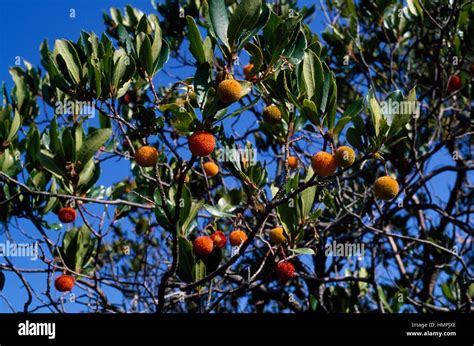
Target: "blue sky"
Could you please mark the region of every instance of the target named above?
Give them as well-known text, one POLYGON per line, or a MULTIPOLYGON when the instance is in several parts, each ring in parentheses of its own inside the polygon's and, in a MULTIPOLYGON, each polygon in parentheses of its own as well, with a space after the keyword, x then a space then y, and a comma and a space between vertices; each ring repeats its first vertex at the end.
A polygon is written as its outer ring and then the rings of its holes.
MULTIPOLYGON (((16 58, 21 57, 36 66, 40 66, 39 47, 44 38, 48 38, 50 49, 54 44, 55 39, 64 38, 76 41, 81 31, 93 31, 99 35, 104 31, 102 16, 104 10, 108 12, 109 8, 114 7, 122 8, 128 3, 148 13, 155 13, 149 0, 136 1, 106 0, 97 1, 85 0, 62 0, 26 1, 2 0, 0 4, 0 81, 6 81, 8 91, 13 84, 7 68, 15 65, 16 58), (72 9, 75 14, 75 18, 70 17, 72 9)), ((129 172, 129 162, 121 162, 104 165, 100 184, 108 185, 123 178, 123 172, 129 172)), ((23 289, 20 300, 11 299, 21 288, 21 283, 15 275, 7 273, 7 282, 3 294, 9 298, 16 310, 22 306, 24 298, 23 289)), ((448 193, 454 174, 450 172, 446 172, 429 183, 439 197, 444 200, 448 193)), ((318 12, 311 26, 314 32, 320 33, 323 27, 324 18, 322 13, 318 12)), ((447 153, 442 153, 434 158, 429 164, 429 168, 434 168, 445 163, 448 158, 447 153)), ((44 284, 43 274, 35 274, 32 284, 41 292, 44 284)), ((159 74, 155 80, 156 84, 167 84, 171 80, 163 74, 159 74)), ((26 259, 19 259, 16 263, 21 267, 34 267, 34 263, 26 259)), ((0 299, 0 312, 10 311, 4 301, 0 299)), ((19 224, 27 231, 31 227, 27 221, 19 224)), ((6 238, 5 234, 0 234, 0 241, 4 242, 6 238)), ((20 241, 24 238, 14 236, 16 241, 20 241)), ((312 1, 301 1, 302 4, 308 4, 312 1)), ((170 60, 169 65, 173 66, 174 62, 170 60)), ((75 307, 69 311, 76 311, 75 307)), ((186 72, 181 69, 180 73, 186 72)), ((58 237, 59 233, 52 238, 58 237)), ((49 218, 52 223, 54 219, 49 218)))

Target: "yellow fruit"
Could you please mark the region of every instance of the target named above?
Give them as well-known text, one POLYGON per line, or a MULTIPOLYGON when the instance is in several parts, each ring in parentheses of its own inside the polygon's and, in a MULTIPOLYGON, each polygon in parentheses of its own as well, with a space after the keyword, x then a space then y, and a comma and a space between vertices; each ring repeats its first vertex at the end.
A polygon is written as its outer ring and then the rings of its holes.
POLYGON ((384 200, 390 200, 394 198, 399 192, 399 186, 396 180, 389 176, 383 176, 378 178, 374 186, 374 193, 376 198, 384 200))
POLYGON ((205 162, 203 166, 205 172, 207 176, 212 178, 212 177, 216 176, 219 172, 219 167, 213 162, 205 162))
POLYGON ((244 242, 246 241, 248 237, 247 236, 245 232, 241 230, 234 230, 230 235, 229 237, 231 245, 234 246, 239 246, 244 242))
POLYGON ((231 79, 227 79, 220 82, 217 88, 217 95, 220 101, 225 104, 229 104, 233 103, 237 101, 241 98, 242 93, 242 89, 239 82, 235 80, 231 79))
POLYGON ((280 245, 285 243, 286 241, 286 237, 284 236, 284 232, 282 228, 280 227, 279 227, 272 229, 270 232, 270 238, 273 243, 277 245, 280 245))
POLYGON ((339 166, 345 168, 349 167, 354 163, 355 159, 355 154, 353 149, 347 146, 341 146, 336 150, 335 154, 335 158, 338 165, 339 166))
POLYGON ((158 152, 156 148, 149 146, 143 146, 137 150, 135 154, 135 160, 138 164, 139 165, 143 167, 150 167, 155 166, 158 160, 158 152))
POLYGON ((298 166, 298 161, 296 157, 294 156, 289 156, 288 159, 288 165, 290 169, 296 169, 298 166))
POLYGON ((280 109, 275 105, 270 105, 265 108, 263 112, 263 117, 266 122, 270 124, 276 124, 280 122, 282 118, 282 114, 280 109))
POLYGON ((311 160, 312 167, 315 173, 316 174, 322 177, 330 176, 334 174, 337 168, 336 160, 334 156, 324 151, 320 151, 313 156, 311 160))

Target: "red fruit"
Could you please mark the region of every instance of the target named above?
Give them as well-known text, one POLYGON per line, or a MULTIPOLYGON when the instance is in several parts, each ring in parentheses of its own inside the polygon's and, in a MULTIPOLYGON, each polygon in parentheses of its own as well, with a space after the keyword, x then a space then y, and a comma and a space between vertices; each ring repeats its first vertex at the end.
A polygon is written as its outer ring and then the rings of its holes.
POLYGON ((59 220, 64 223, 71 223, 75 221, 76 217, 76 211, 72 208, 68 207, 64 207, 59 210, 58 215, 59 220))
POLYGON ((280 281, 284 283, 293 278, 295 273, 295 269, 293 264, 287 261, 283 260, 277 263, 276 269, 277 275, 280 281))
POLYGON ((213 242, 215 247, 219 248, 223 248, 226 245, 227 239, 225 235, 222 231, 215 231, 210 237, 213 242))
POLYGON ((203 131, 195 131, 188 139, 188 145, 190 150, 193 155, 198 156, 206 156, 210 154, 214 151, 215 145, 215 138, 211 133, 203 131))
POLYGON ((210 254, 213 250, 214 244, 211 238, 207 236, 200 236, 195 239, 193 243, 194 250, 198 255, 202 256, 206 256, 210 254))
POLYGON ((55 289, 61 292, 67 292, 72 290, 75 284, 75 280, 73 276, 69 275, 62 275, 55 279, 55 289))
POLYGON ((131 96, 128 94, 127 94, 123 97, 123 101, 128 104, 128 102, 129 104, 131 100, 131 96))
POLYGON ((448 82, 448 86, 447 89, 448 93, 452 93, 460 89, 461 87, 461 79, 459 75, 454 75, 452 76, 451 76, 448 82))

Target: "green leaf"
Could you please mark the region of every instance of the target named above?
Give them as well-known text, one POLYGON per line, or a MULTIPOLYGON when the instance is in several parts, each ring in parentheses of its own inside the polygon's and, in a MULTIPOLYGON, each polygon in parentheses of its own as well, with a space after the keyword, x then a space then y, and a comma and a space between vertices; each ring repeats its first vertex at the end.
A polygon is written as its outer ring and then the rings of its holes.
POLYGON ((74 46, 70 41, 66 40, 56 40, 55 43, 54 53, 55 59, 58 54, 63 58, 66 64, 69 73, 71 77, 77 85, 81 82, 82 76, 82 68, 79 56, 74 46))
POLYGON ((123 49, 121 49, 114 52, 114 69, 112 78, 112 82, 113 88, 115 92, 121 87, 121 85, 128 81, 132 76, 135 70, 135 65, 133 59, 127 55, 123 49))
POLYGON ((87 163, 81 171, 79 175, 78 184, 78 186, 85 185, 92 179, 94 175, 95 165, 94 160, 92 159, 87 162, 87 163))
POLYGON ((370 89, 368 95, 368 103, 372 121, 375 131, 375 136, 378 136, 380 131, 380 127, 382 115, 379 103, 376 99, 372 89, 370 89))
POLYGON ((208 91, 212 84, 211 68, 209 63, 205 62, 197 68, 195 73, 193 82, 196 95, 196 99, 199 106, 202 109, 206 99, 206 95, 208 91))
POLYGON ((6 141, 8 142, 12 140, 18 131, 21 125, 21 119, 20 115, 16 109, 15 108, 15 113, 13 119, 8 136, 7 135, 6 141))
POLYGON ((251 54, 252 58, 253 67, 249 74, 249 78, 255 75, 260 69, 263 63, 263 55, 262 51, 259 46, 253 43, 248 43, 245 47, 246 50, 251 54))
POLYGON ((153 69, 154 61, 152 56, 152 52, 151 45, 149 37, 145 35, 141 44, 139 51, 139 58, 140 62, 144 68, 148 76, 153 76, 153 69))
POLYGON ((234 117, 254 107, 260 100, 259 98, 255 98, 252 102, 247 105, 243 107, 238 108, 238 109, 231 113, 226 113, 218 114, 213 122, 214 124, 225 119, 229 119, 234 117))
POLYGON ((335 135, 339 135, 337 134, 341 133, 344 128, 352 119, 352 117, 348 116, 343 116, 345 117, 340 118, 335 127, 333 133, 335 135))
POLYGON ((303 63, 303 68, 302 72, 303 76, 303 80, 306 92, 307 98, 311 99, 315 98, 315 102, 319 110, 321 103, 321 96, 319 91, 323 84, 323 71, 321 63, 317 55, 312 51, 310 50, 305 53, 303 63))
POLYGON ((205 204, 204 207, 210 214, 216 218, 232 218, 236 216, 234 214, 223 211, 213 206, 205 204))
POLYGON ((303 99, 303 106, 301 110, 301 114, 304 116, 316 126, 320 126, 321 119, 320 118, 320 114, 316 105, 313 101, 305 99, 304 101, 303 99))
POLYGON ((444 296, 449 302, 454 303, 456 302, 456 299, 453 293, 451 285, 448 283, 443 283, 441 286, 442 291, 444 296))
POLYGON ((307 47, 307 41, 304 33, 300 30, 293 41, 288 46, 283 53, 283 56, 286 57, 288 62, 294 65, 299 64, 303 59, 305 55, 305 51, 307 47))
POLYGON ((363 145, 361 140, 359 131, 355 128, 352 127, 347 130, 346 137, 347 141, 355 148, 361 151, 363 151, 363 145))
POLYGON ((189 48, 192 54, 199 64, 203 64, 206 60, 206 56, 204 50, 202 38, 200 34, 199 30, 193 18, 189 14, 186 18, 188 26, 188 37, 190 45, 189 48))
POLYGON ((190 226, 195 219, 199 211, 205 203, 204 200, 201 200, 197 202, 192 202, 190 210, 188 216, 182 225, 181 230, 182 228, 182 232, 184 235, 188 235, 190 231, 190 226))
POLYGON ((381 286, 377 286, 377 291, 379 295, 379 297, 381 301, 384 306, 389 312, 393 312, 391 307, 387 300, 383 289, 381 286))
POLYGON ((297 254, 306 255, 315 255, 315 252, 310 248, 299 248, 295 249, 291 249, 289 250, 297 254))
POLYGON ((209 0, 209 21, 210 27, 218 39, 220 39, 229 49, 229 42, 227 36, 229 22, 225 0, 209 0))
POLYGON ((262 0, 242 0, 233 13, 230 22, 228 26, 227 35, 230 47, 234 49, 241 35, 255 26, 257 22, 259 17, 262 4, 262 0))
POLYGON ((193 271, 195 263, 195 258, 193 250, 193 246, 191 242, 182 236, 178 236, 179 259, 177 272, 180 278, 184 281, 189 283, 189 282, 193 281, 194 275, 193 271))
POLYGON ((86 164, 105 143, 112 135, 112 129, 108 128, 103 129, 98 129, 91 133, 86 139, 80 148, 77 155, 76 163, 76 167, 78 170, 86 164))
POLYGON ((194 280, 197 281, 202 280, 206 275, 206 267, 203 261, 202 260, 198 260, 195 265, 194 270, 194 280))
POLYGON ((238 51, 242 49, 248 42, 260 32, 260 30, 264 28, 269 19, 271 11, 270 10, 268 6, 269 5, 264 4, 262 8, 262 11, 255 26, 250 30, 246 31, 241 37, 239 41, 239 43, 236 49, 238 51))
POLYGON ((318 301, 316 297, 314 295, 310 294, 309 301, 310 299, 310 307, 311 311, 316 311, 318 305, 318 301))
POLYGON ((57 163, 53 155, 45 150, 41 150, 41 152, 37 153, 37 158, 42 166, 47 170, 56 176, 61 179, 67 179, 68 175, 64 167, 57 163))
POLYGON ((348 107, 344 112, 343 116, 346 117, 350 117, 352 118, 359 114, 363 109, 364 107, 364 102, 363 98, 359 98, 348 107))
POLYGON ((162 52, 163 46, 163 42, 161 29, 159 25, 159 23, 155 23, 155 28, 152 45, 151 47, 152 49, 152 61, 156 62, 160 57, 162 52))
MULTIPOLYGON (((59 198, 54 197, 50 197, 47 204, 43 210, 43 214, 47 214, 48 213, 57 205, 58 199, 59 198)), ((53 194, 57 192, 57 183, 55 178, 53 176, 50 191, 50 193, 54 193, 53 194)))
POLYGON ((157 72, 163 68, 164 64, 168 61, 169 57, 169 51, 170 53, 169 44, 165 41, 163 41, 162 49, 161 50, 158 59, 155 61, 153 69, 153 74, 157 73, 157 72))
MULTIPOLYGON (((302 221, 306 220, 313 206, 316 194, 317 186, 312 186, 308 188, 307 188, 301 192, 301 199, 302 203, 301 216, 303 220, 302 221)), ((305 180, 306 184, 311 178, 314 174, 312 167, 310 166, 308 170, 305 180)))
POLYGON ((168 104, 160 106, 159 109, 162 111, 169 111, 173 114, 170 120, 171 125, 179 132, 182 134, 188 134, 191 132, 190 127, 191 123, 196 119, 197 119, 194 113, 187 110, 187 108, 183 105, 179 105, 175 103, 171 103, 173 104, 168 104))

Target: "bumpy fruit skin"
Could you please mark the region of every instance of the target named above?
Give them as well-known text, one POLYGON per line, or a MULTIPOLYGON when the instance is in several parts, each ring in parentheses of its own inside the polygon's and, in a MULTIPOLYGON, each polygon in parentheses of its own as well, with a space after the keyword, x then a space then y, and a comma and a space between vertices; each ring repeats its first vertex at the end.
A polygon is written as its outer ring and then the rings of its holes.
POLYGON ((345 168, 349 167, 354 163, 355 159, 355 155, 354 151, 351 147, 345 146, 341 146, 336 150, 335 154, 335 158, 338 166, 345 168))
POLYGON ((212 177, 216 176, 219 172, 219 167, 213 162, 207 162, 202 165, 207 176, 212 178, 212 177))
POLYGON ((231 245, 234 246, 239 246, 244 242, 246 241, 248 237, 247 236, 245 232, 241 230, 235 230, 229 235, 231 245))
POLYGON ((214 244, 211 238, 207 236, 199 236, 194 240, 193 244, 194 252, 200 256, 205 256, 209 255, 212 251, 214 247, 214 244))
POLYGON ((374 193, 376 198, 384 200, 390 200, 394 198, 399 192, 399 186, 396 180, 389 176, 383 176, 378 178, 374 186, 374 193))
POLYGON ((237 101, 241 98, 242 93, 242 89, 239 82, 235 80, 231 79, 227 79, 220 82, 217 88, 217 95, 220 101, 225 104, 229 104, 233 103, 237 101))
POLYGON ((454 75, 452 76, 451 76, 448 82, 448 86, 447 89, 448 93, 452 93, 460 89, 461 87, 461 79, 459 75, 454 75))
POLYGON ((73 276, 67 275, 62 275, 55 279, 55 288, 60 292, 68 292, 72 290, 75 284, 75 280, 73 276))
POLYGON ((277 275, 280 281, 284 283, 293 278, 295 273, 295 269, 293 264, 287 261, 283 260, 277 263, 276 269, 277 275))
POLYGON ((281 122, 282 116, 281 110, 275 105, 270 105, 265 108, 263 112, 263 117, 266 122, 270 124, 276 124, 280 122, 281 122))
POLYGON ((290 169, 296 169, 298 166, 298 162, 297 157, 293 156, 289 156, 288 159, 288 165, 290 169))
POLYGON ((211 133, 203 131, 195 131, 188 139, 188 145, 190 150, 193 155, 202 157, 210 154, 214 151, 215 145, 215 138, 211 133))
POLYGON ((222 231, 215 231, 210 237, 213 242, 215 247, 217 248, 221 248, 225 247, 227 240, 227 239, 225 235, 222 231))
POLYGON ((273 244, 274 243, 276 245, 281 245, 285 243, 286 241, 283 230, 281 227, 279 227, 272 229, 270 232, 270 238, 273 244))
POLYGON ((75 210, 73 208, 67 207, 62 207, 58 212, 58 217, 61 222, 66 223, 71 223, 75 221, 77 215, 75 210))
POLYGON ((313 156, 311 160, 312 167, 314 172, 321 177, 325 177, 330 176, 334 174, 337 168, 337 164, 336 160, 334 156, 324 151, 320 151, 313 156))
POLYGON ((135 161, 142 167, 151 167, 155 166, 158 160, 158 151, 156 148, 149 146, 142 146, 136 151, 135 156, 135 161))

